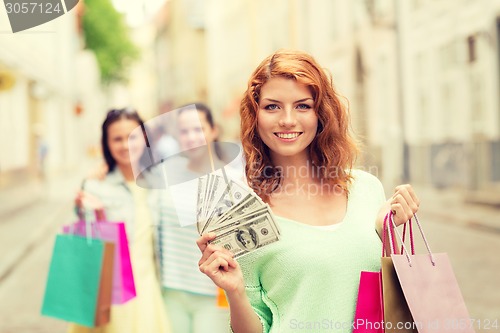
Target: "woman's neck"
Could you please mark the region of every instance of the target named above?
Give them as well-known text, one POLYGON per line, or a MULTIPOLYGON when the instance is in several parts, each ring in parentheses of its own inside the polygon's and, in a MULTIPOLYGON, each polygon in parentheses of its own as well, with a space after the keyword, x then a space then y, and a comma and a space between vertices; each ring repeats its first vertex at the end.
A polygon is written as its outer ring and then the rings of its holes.
POLYGON ((318 176, 314 166, 311 162, 308 154, 299 155, 290 157, 276 157, 272 158, 274 166, 282 170, 282 185, 290 186, 295 185, 309 184, 316 181, 318 178, 318 176))
POLYGON ((300 156, 272 158, 273 164, 282 170, 282 176, 280 186, 273 194, 273 198, 294 197, 306 198, 308 200, 319 197, 328 197, 331 195, 340 195, 347 198, 347 193, 339 185, 331 184, 323 179, 326 168, 321 166, 314 165, 310 159, 308 153, 300 156))
POLYGON ((130 164, 128 165, 117 165, 123 176, 126 181, 133 181, 135 180, 133 170, 131 165, 130 164))

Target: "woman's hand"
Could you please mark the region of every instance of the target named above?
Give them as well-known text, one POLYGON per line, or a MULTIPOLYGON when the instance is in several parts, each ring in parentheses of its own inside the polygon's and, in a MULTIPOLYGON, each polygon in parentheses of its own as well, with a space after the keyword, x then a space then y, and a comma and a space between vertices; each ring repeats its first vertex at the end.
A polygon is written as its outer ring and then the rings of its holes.
POLYGON ((101 181, 105 179, 107 174, 108 174, 109 169, 106 163, 102 162, 94 168, 88 175, 86 178, 91 179, 99 180, 101 181))
POLYGON ((79 208, 83 208, 93 210, 99 210, 104 209, 104 205, 100 199, 95 196, 90 194, 87 192, 80 190, 77 194, 75 200, 75 205, 79 208))
POLYGON ((388 200, 390 204, 390 209, 392 212, 394 221, 397 226, 401 225, 409 221, 418 210, 419 208, 420 202, 413 189, 411 185, 407 184, 396 186, 393 196, 388 200))
POLYGON ((209 244, 209 241, 214 240, 216 236, 215 232, 202 235, 196 242, 202 253, 202 257, 199 262, 199 267, 200 271, 210 277, 215 284, 226 292, 230 307, 230 324, 233 332, 238 333, 247 333, 262 332, 262 326, 261 321, 252 307, 247 296, 246 297, 243 275, 241 269, 237 261, 233 258, 233 254, 226 249, 220 246, 209 244))
POLYGON ((202 235, 197 241, 197 244, 202 254, 199 264, 200 271, 208 276, 219 287, 225 290, 227 294, 238 293, 244 293, 244 281, 240 266, 234 258, 232 253, 226 249, 220 246, 209 244, 209 241, 213 240, 216 236, 215 232, 202 235))
POLYGON ((87 192, 80 190, 77 194, 74 201, 75 203, 75 211, 81 220, 85 219, 85 210, 92 210, 95 212, 97 221, 105 219, 104 212, 104 205, 100 199, 92 195, 87 192))
POLYGON ((376 222, 376 229, 379 236, 382 235, 382 229, 384 218, 389 211, 392 211, 394 223, 398 226, 408 222, 418 210, 420 202, 411 185, 406 184, 404 185, 400 185, 396 187, 393 196, 387 200, 380 210, 376 222))

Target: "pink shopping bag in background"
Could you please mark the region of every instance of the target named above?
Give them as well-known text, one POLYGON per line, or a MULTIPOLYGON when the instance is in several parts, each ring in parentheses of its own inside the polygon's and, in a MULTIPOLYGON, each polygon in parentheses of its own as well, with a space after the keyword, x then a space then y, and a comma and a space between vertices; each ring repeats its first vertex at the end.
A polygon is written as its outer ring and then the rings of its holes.
POLYGON ((96 212, 97 221, 92 223, 83 221, 79 221, 71 225, 63 226, 63 233, 67 234, 71 233, 86 236, 88 227, 92 237, 106 241, 115 243, 115 257, 113 271, 112 304, 121 304, 125 303, 136 296, 136 292, 133 274, 130 257, 128 241, 124 222, 111 222, 105 221, 104 214, 96 212))

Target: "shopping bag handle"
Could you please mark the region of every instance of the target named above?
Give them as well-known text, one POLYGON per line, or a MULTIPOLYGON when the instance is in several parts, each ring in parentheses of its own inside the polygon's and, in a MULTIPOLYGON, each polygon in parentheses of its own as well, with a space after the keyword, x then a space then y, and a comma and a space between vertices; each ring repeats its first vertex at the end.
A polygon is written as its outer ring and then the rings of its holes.
MULTIPOLYGON (((94 209, 95 222, 99 222, 106 221, 106 216, 104 208, 96 208, 98 209, 94 209)), ((84 207, 83 206, 83 202, 82 200, 81 206, 77 211, 78 218, 82 221, 86 221, 86 211, 84 207)), ((85 186, 87 179, 83 179, 80 186, 80 190, 84 192, 85 192, 85 186)))
MULTIPOLYGON (((392 212, 390 213, 389 214, 389 218, 393 228, 389 228, 390 233, 391 232, 395 232, 397 235, 399 240, 402 241, 402 248, 404 252, 410 266, 411 267, 412 266, 410 254, 409 254, 407 249, 402 238, 397 229, 394 221, 392 212)), ((426 237, 423 231, 423 229, 420 223, 416 214, 413 215, 413 216, 421 234, 429 255, 430 256, 430 260, 433 266, 435 266, 435 260, 433 255, 426 237)), ((412 248, 412 249, 414 253, 413 244, 414 240, 413 239, 413 233, 410 233, 410 241, 412 248)), ((411 223, 411 219, 407 223, 411 223)), ((392 237, 390 239, 392 242, 392 237)))
MULTIPOLYGON (((91 244, 92 238, 92 232, 91 223, 87 217, 87 212, 85 208, 82 200, 78 208, 77 213, 79 220, 85 222, 85 233, 88 244, 91 244)), ((98 222, 106 221, 106 217, 104 209, 94 209, 95 221, 98 222)), ((81 183, 80 187, 81 191, 85 191, 85 185, 87 179, 84 178, 81 183)), ((71 234, 75 234, 74 225, 72 225, 70 232, 71 234)), ((100 233, 100 229, 97 225, 97 232, 100 233)))
POLYGON ((396 254, 396 248, 394 244, 395 244, 394 234, 387 229, 391 229, 391 228, 388 223, 389 221, 389 214, 391 213, 389 213, 385 215, 383 224, 382 239, 382 257, 389 256, 392 254, 396 254), (387 245, 388 247, 387 235, 391 236, 390 237, 390 240, 389 245, 390 247, 388 252, 387 245))
MULTIPOLYGON (((404 224, 403 229, 402 241, 404 244, 406 236, 406 231, 408 225, 409 232, 409 236, 411 249, 411 254, 414 255, 415 255, 414 239, 413 236, 412 220, 410 217, 410 220, 406 223, 404 224)), ((404 250, 403 246, 401 246, 400 254, 403 254, 403 250, 404 250)))

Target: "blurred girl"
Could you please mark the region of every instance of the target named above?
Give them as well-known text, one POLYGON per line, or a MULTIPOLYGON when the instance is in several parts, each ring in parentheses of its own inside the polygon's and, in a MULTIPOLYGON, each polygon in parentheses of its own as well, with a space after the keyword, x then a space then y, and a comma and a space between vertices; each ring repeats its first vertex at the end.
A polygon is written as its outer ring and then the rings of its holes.
POLYGON ((168 333, 172 332, 165 308, 162 301, 161 290, 156 273, 153 245, 153 219, 158 215, 156 203, 153 194, 135 184, 132 164, 139 164, 144 153, 144 139, 135 134, 130 135, 136 127, 143 125, 143 121, 135 111, 127 109, 116 109, 109 111, 102 126, 102 149, 108 170, 107 174, 103 180, 87 180, 85 184, 85 191, 79 194, 77 201, 86 208, 103 208, 109 221, 125 221, 137 296, 123 305, 112 305, 110 322, 104 326, 96 328, 88 328, 74 324, 70 325, 68 333, 140 333, 149 332, 168 333))
MULTIPOLYGON (((216 285, 198 269, 199 251, 194 242, 199 236, 196 227, 195 213, 188 214, 188 218, 192 218, 190 225, 181 227, 177 214, 182 214, 181 207, 174 208, 173 202, 166 205, 161 224, 159 235, 161 248, 160 257, 164 298, 168 313, 171 315, 174 332, 185 333, 210 333, 227 332, 229 319, 227 308, 218 307, 216 299, 217 291, 216 285)), ((211 111, 205 104, 197 103, 192 106, 181 107, 177 112, 177 136, 183 156, 167 161, 173 170, 170 174, 174 174, 183 179, 195 179, 212 171, 212 162, 215 170, 227 164, 222 161, 222 155, 217 146, 213 145, 212 161, 205 145, 211 145, 217 140, 219 133, 213 119, 211 111)), ((188 199, 197 201, 195 194, 188 199)))

